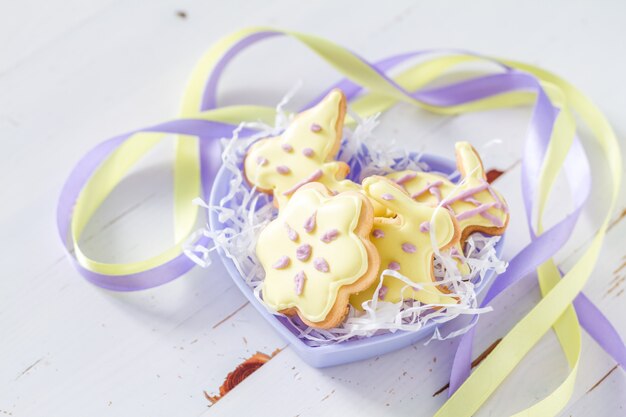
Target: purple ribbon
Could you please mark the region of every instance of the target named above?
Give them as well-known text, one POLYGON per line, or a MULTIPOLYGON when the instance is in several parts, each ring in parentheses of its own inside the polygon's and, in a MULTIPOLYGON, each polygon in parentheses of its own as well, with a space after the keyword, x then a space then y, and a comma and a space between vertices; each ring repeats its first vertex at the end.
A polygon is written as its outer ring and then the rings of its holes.
MULTIPOLYGON (((558 111, 552 104, 534 76, 512 69, 493 60, 505 72, 485 76, 441 87, 408 92, 398 85, 387 75, 387 71, 408 60, 434 53, 461 53, 480 56, 469 52, 454 50, 428 50, 396 55, 372 64, 359 57, 365 63, 407 96, 435 106, 450 106, 462 104, 513 91, 533 91, 538 94, 530 124, 522 161, 522 187, 527 219, 532 241, 512 259, 506 272, 499 276, 489 290, 481 305, 486 305, 510 286, 528 276, 540 265, 552 257, 570 237, 589 193, 590 179, 588 162, 576 138, 564 164, 569 181, 580 188, 574 210, 558 223, 536 237, 531 224, 533 201, 537 188, 537 182, 558 111)), ((94 148, 75 167, 62 190, 57 209, 57 225, 62 241, 66 243, 73 206, 82 188, 96 169, 114 150, 135 133, 142 131, 187 134, 199 137, 201 178, 203 196, 208 196, 220 163, 219 137, 230 137, 235 126, 200 120, 178 120, 136 131, 107 140, 94 148)), ((195 264, 183 254, 158 267, 136 274, 113 276, 94 273, 83 268, 72 258, 79 271, 91 282, 104 288, 121 291, 141 290, 163 284, 187 272, 195 264)), ((582 326, 622 367, 626 367, 626 347, 617 332, 603 314, 581 293, 573 303, 582 326)), ((201 110, 217 108, 217 87, 221 75, 230 61, 243 50, 259 41, 276 36, 285 36, 282 32, 267 31, 255 33, 239 41, 221 57, 207 80, 203 94, 201 110)), ((452 368, 450 383, 450 395, 460 386, 470 373, 474 327, 461 338, 452 368)), ((365 87, 343 78, 330 88, 342 88, 349 100, 354 99, 365 87)), ((208 238, 202 238, 196 244, 208 245, 208 238)), ((318 102, 325 93, 304 108, 318 102)), ((251 132, 242 132, 242 137, 251 132)))
MULTIPOLYGON (((221 152, 218 138, 230 137, 235 126, 211 121, 190 119, 181 119, 134 131, 109 139, 101 143, 87 153, 77 164, 70 174, 62 189, 57 207, 57 228, 61 239, 70 255, 72 251, 67 242, 74 205, 82 189, 98 167, 120 146, 135 134, 141 132, 149 132, 192 135, 200 138, 202 184, 205 198, 208 198, 210 189, 221 162, 221 152)), ((122 275, 107 275, 94 272, 85 268, 78 263, 75 257, 69 256, 76 268, 87 280, 96 285, 110 290, 121 291, 131 291, 147 289, 164 284, 182 275, 196 265, 186 254, 181 254, 173 259, 157 267, 137 273, 122 275)), ((205 245, 209 243, 208 238, 201 238, 196 244, 205 245)), ((250 130, 241 133, 250 135, 250 130)))

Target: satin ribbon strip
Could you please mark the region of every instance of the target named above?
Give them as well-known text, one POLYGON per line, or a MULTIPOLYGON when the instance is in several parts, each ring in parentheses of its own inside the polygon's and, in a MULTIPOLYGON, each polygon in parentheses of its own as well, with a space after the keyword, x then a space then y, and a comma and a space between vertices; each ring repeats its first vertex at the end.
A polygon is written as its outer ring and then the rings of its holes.
POLYGON ((548 397, 517 415, 540 416, 553 415, 564 406, 571 394, 580 355, 580 327, 571 304, 575 305, 585 328, 623 366, 626 350, 616 331, 593 304, 580 293, 595 264, 620 185, 621 163, 618 145, 610 126, 589 100, 565 81, 539 68, 522 63, 477 55, 463 51, 417 51, 391 57, 374 64, 326 40, 299 33, 262 28, 236 32, 221 40, 203 57, 193 73, 184 97, 182 111, 183 119, 113 138, 93 149, 77 166, 66 183, 59 201, 58 216, 59 233, 83 275, 97 285, 116 290, 137 290, 162 284, 186 272, 193 264, 182 255, 182 244, 190 237, 198 211, 188 202, 201 193, 207 194, 219 164, 219 137, 229 137, 239 121, 274 119, 274 109, 262 107, 242 106, 223 108, 217 107, 217 89, 221 75, 235 56, 256 42, 278 36, 290 36, 312 50, 347 77, 336 84, 347 93, 352 109, 362 117, 386 110, 400 100, 440 114, 453 114, 535 103, 523 156, 522 183, 527 220, 533 241, 513 259, 505 275, 498 278, 486 296, 486 303, 536 269, 543 298, 511 331, 473 373, 469 376, 473 330, 464 337, 455 358, 451 380, 451 391, 456 391, 438 412, 437 416, 468 416, 473 414, 549 328, 554 328, 571 368, 567 379, 548 397), (164 134, 178 134, 175 167, 175 245, 170 250, 144 261, 128 264, 103 264, 87 258, 78 246, 82 230, 95 210, 122 178, 125 173, 164 134), (569 239, 589 192, 579 193, 571 213, 544 232, 542 223, 543 213, 554 180, 563 166, 568 180, 584 191, 589 188, 590 173, 584 152, 576 139, 573 112, 577 113, 591 129, 603 149, 612 177, 612 194, 605 218, 588 249, 563 278, 550 258, 569 239), (427 85, 459 65, 473 61, 495 64, 496 72, 435 88, 427 85), (392 77, 386 73, 403 62, 415 59, 427 59, 392 77))
MULTIPOLYGON (((212 149, 203 149, 205 153, 203 166, 208 175, 205 182, 209 190, 211 182, 207 178, 213 178, 219 167, 221 151, 217 139, 230 136, 233 129, 243 120, 257 119, 261 117, 267 121, 272 120, 275 112, 266 109, 248 106, 238 106, 199 114, 197 119, 184 119, 172 121, 138 131, 131 132, 108 140, 95 147, 82 158, 71 173, 61 192, 57 208, 57 227, 61 238, 70 254, 77 254, 71 258, 83 276, 91 282, 104 288, 120 291, 140 290, 163 284, 183 274, 196 265, 181 252, 187 236, 182 238, 170 249, 148 260, 127 264, 105 264, 90 259, 82 253, 78 244, 82 230, 97 207, 121 180, 125 172, 159 141, 165 134, 178 134, 201 137, 203 143, 211 143, 212 149), (235 115, 245 118, 239 120, 235 115), (205 155, 210 154, 212 160, 205 155)), ((195 228, 191 227, 188 233, 194 232, 195 228)), ((199 158, 195 164, 201 164, 199 158)), ((175 171, 180 176, 181 171, 175 171)))

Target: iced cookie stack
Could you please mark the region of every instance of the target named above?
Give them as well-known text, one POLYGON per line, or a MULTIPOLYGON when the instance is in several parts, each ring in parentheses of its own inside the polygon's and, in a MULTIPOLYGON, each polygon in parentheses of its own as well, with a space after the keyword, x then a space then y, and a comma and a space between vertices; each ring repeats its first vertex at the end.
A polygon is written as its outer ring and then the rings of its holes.
MULTIPOLYGON (((266 274, 262 289, 263 302, 272 310, 289 315, 297 315, 309 326, 326 329, 335 327, 343 321, 351 304, 357 309, 374 295, 382 273, 383 283, 377 294, 380 300, 394 302, 410 298, 425 304, 446 304, 457 302, 443 286, 434 285, 433 261, 436 252, 448 249, 460 259, 464 244, 469 235, 476 232, 492 235, 501 235, 509 222, 506 200, 487 182, 481 158, 468 142, 456 143, 456 162, 462 179, 455 184, 445 176, 434 173, 408 170, 365 178, 360 185, 347 179, 349 166, 335 159, 340 145, 347 101, 341 90, 332 90, 319 104, 299 114, 281 136, 259 140, 249 148, 244 163, 245 179, 258 190, 272 195, 280 213, 261 233, 255 250, 266 274), (396 271, 417 285, 412 287, 383 271, 396 271), (427 291, 420 284, 429 283, 427 291)), ((460 262, 460 271, 466 267, 460 262)))

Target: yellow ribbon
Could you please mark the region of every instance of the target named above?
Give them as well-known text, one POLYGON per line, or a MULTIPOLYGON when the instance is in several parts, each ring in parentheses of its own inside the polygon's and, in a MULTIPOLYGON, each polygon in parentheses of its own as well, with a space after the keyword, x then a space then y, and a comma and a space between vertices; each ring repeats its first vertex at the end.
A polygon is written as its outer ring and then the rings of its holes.
MULTIPOLYGON (((471 416, 484 402, 546 332, 553 326, 570 367, 570 373, 558 388, 542 400, 514 416, 548 416, 557 414, 571 398, 581 352, 580 327, 571 304, 589 277, 597 260, 606 231, 620 188, 622 167, 618 142, 607 120, 588 98, 564 80, 540 68, 525 63, 495 58, 482 58, 460 53, 437 58, 411 67, 394 78, 394 82, 406 90, 412 91, 429 84, 454 67, 470 61, 490 60, 536 75, 553 102, 561 110, 553 131, 539 181, 537 234, 543 232, 542 217, 553 184, 571 144, 576 127, 572 113, 577 113, 589 127, 603 150, 612 178, 611 199, 604 219, 589 246, 569 272, 562 278, 553 261, 548 261, 538 269, 538 277, 543 298, 523 319, 519 321, 457 391, 436 413, 436 417, 452 417, 471 416)), ((271 123, 275 116, 275 109, 258 106, 234 106, 198 113, 204 82, 224 53, 241 40, 258 32, 273 32, 287 35, 301 42, 348 78, 370 90, 352 103, 352 109, 362 117, 383 111, 400 101, 410 103, 439 114, 456 114, 529 104, 535 100, 535 94, 528 92, 507 93, 463 105, 445 107, 431 106, 411 98, 347 50, 329 41, 301 33, 262 28, 252 28, 237 32, 217 42, 202 58, 193 73, 183 99, 181 117, 237 124, 243 121, 260 120, 271 123)), ((85 186, 76 203, 71 226, 71 235, 78 262, 91 271, 112 275, 120 275, 148 270, 181 254, 182 245, 194 230, 199 209, 189 202, 200 194, 199 160, 197 138, 186 136, 176 137, 175 181, 174 195, 175 245, 166 251, 146 260, 124 264, 110 264, 94 261, 81 252, 78 243, 83 229, 97 208, 136 162, 162 138, 164 134, 142 132, 135 135, 123 145, 102 165, 85 186)))

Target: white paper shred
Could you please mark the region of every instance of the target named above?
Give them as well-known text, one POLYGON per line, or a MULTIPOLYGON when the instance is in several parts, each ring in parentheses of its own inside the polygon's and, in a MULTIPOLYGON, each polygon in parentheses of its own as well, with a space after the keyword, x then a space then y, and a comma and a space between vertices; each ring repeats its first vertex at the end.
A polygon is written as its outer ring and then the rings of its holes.
MULTIPOLYGON (((443 336, 437 326, 463 315, 476 315, 488 312, 490 308, 479 308, 475 288, 483 282, 488 271, 500 273, 506 269, 506 263, 498 258, 494 246, 501 237, 476 234, 468 238, 464 254, 452 256, 449 251, 436 252, 434 266, 436 282, 416 284, 395 270, 383 270, 374 297, 363 305, 364 311, 359 311, 351 306, 347 317, 341 325, 329 330, 311 328, 296 317, 286 318, 306 343, 312 346, 325 345, 398 331, 416 331, 431 323, 437 324, 431 339, 443 340, 465 333, 475 321, 443 336), (406 300, 396 303, 385 302, 378 299, 383 276, 400 280, 410 287, 431 292, 433 286, 443 285, 460 301, 456 304, 423 304, 415 300, 406 300), (469 266, 470 274, 463 277, 456 266, 459 258, 469 266)), ((207 226, 190 239, 184 253, 202 267, 210 266, 212 253, 218 248, 232 261, 246 283, 253 291, 256 297, 262 302, 261 285, 264 278, 264 271, 255 254, 255 248, 259 233, 278 213, 268 196, 250 188, 244 180, 241 168, 247 147, 257 139, 280 134, 294 118, 282 109, 295 91, 291 91, 277 106, 277 114, 274 126, 257 123, 242 123, 234 132, 232 138, 223 139, 222 165, 231 175, 228 194, 214 207, 198 199, 193 202, 217 214, 223 229, 214 231, 207 226), (201 236, 210 237, 213 246, 207 248, 192 244, 201 236), (240 138, 239 134, 245 127, 259 132, 250 137, 240 138)), ((379 123, 378 115, 363 120, 349 111, 350 115, 358 122, 354 131, 344 128, 344 137, 338 159, 345 161, 351 168, 350 178, 359 181, 368 176, 406 169, 428 170, 428 166, 400 147, 390 146, 390 142, 378 140, 372 133, 379 123)))

